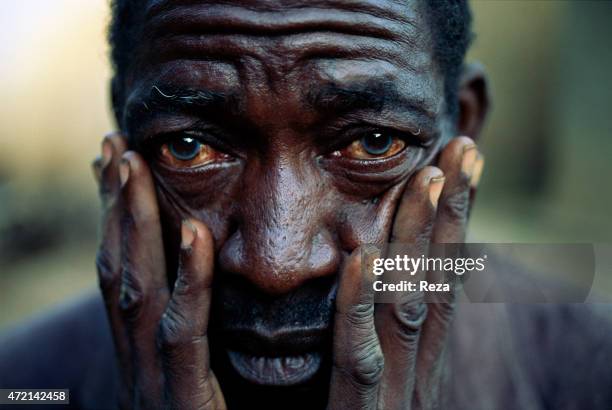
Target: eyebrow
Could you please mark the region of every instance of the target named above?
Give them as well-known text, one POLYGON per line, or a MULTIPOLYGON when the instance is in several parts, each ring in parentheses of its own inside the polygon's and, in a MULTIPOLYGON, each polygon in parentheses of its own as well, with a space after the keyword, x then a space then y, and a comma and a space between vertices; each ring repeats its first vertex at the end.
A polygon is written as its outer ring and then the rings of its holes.
POLYGON ((400 93, 395 83, 384 81, 367 81, 367 82, 352 84, 347 86, 331 83, 308 93, 306 99, 311 106, 319 111, 337 115, 346 114, 351 112, 368 110, 378 112, 388 109, 390 110, 410 112, 424 127, 433 128, 435 123, 436 113, 424 107, 423 103, 400 93))
POLYGON ((198 89, 182 88, 168 85, 164 86, 153 85, 148 92, 132 103, 135 107, 135 111, 141 113, 144 111, 161 110, 169 112, 176 112, 184 110, 217 110, 228 107, 234 99, 233 96, 226 94, 205 89, 198 89))
MULTIPOLYGON (((370 80, 365 82, 346 85, 340 85, 336 83, 330 83, 309 91, 306 95, 306 102, 314 109, 327 115, 339 116, 358 111, 369 111, 380 112, 387 110, 409 115, 419 129, 428 130, 435 130, 436 120, 436 113, 426 108, 419 100, 401 94, 394 82, 370 80)), ((163 111, 169 113, 177 113, 188 111, 215 113, 229 113, 233 116, 239 116, 245 112, 236 94, 227 94, 206 89, 183 88, 170 85, 159 86, 154 84, 147 93, 134 99, 128 111, 128 121, 134 117, 141 118, 157 111, 163 111)))

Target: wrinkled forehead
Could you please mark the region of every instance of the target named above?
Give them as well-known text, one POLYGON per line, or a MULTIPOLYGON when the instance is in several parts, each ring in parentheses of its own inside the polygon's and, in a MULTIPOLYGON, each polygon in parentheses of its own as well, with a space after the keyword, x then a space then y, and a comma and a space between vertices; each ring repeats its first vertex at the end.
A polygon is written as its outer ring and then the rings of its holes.
POLYGON ((148 0, 143 11, 146 21, 152 28, 165 29, 177 29, 176 25, 182 26, 182 30, 189 31, 193 30, 192 34, 211 32, 231 27, 235 34, 270 35, 296 34, 317 31, 325 31, 365 36, 396 41, 410 41, 410 38, 421 31, 417 9, 418 3, 413 0, 148 0))
POLYGON ((418 83, 418 78, 431 72, 432 64, 430 34, 418 2, 405 0, 246 0, 242 1, 150 0, 144 9, 143 36, 136 51, 138 72, 156 76, 156 82, 186 82, 178 86, 202 86, 224 93, 240 87, 243 93, 247 82, 251 87, 276 86, 292 83, 294 87, 315 82, 349 83, 376 77, 381 81, 418 83))

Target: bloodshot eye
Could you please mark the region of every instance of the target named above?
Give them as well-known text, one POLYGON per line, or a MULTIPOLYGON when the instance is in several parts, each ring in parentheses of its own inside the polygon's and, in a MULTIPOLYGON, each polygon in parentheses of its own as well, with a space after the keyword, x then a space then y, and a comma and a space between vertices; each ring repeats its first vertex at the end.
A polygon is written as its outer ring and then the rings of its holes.
POLYGON ((387 132, 370 132, 361 138, 352 142, 349 146, 333 154, 355 159, 380 159, 390 157, 401 151, 406 145, 405 141, 401 138, 387 132))
POLYGON ((229 156, 216 150, 210 146, 201 142, 197 139, 191 136, 181 135, 172 138, 166 141, 161 147, 159 151, 159 160, 166 165, 176 168, 195 168, 212 162, 229 159, 229 156))

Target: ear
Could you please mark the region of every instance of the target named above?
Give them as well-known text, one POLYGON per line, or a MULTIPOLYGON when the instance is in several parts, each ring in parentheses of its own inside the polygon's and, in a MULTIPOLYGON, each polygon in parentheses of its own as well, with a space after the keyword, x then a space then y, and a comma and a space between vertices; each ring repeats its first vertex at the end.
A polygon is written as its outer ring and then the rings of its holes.
POLYGON ((459 135, 465 135, 477 141, 489 111, 490 105, 490 99, 486 74, 483 66, 478 63, 465 64, 460 78, 458 95, 459 111, 456 128, 459 135))
POLYGON ((114 116, 116 128, 118 130, 122 130, 123 110, 123 98, 120 87, 119 80, 114 75, 110 83, 110 88, 112 109, 114 116))

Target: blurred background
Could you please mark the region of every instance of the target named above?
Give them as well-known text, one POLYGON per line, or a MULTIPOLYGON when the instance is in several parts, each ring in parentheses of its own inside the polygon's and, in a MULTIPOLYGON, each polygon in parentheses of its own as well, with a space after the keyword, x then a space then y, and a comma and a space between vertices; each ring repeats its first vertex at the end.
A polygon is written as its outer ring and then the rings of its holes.
MULTIPOLYGON (((484 1, 472 1, 476 38, 468 59, 481 61, 489 70, 494 108, 481 142, 487 160, 472 219, 470 240, 484 242, 612 242, 612 111, 609 104, 612 93, 612 24, 612 2, 566 1, 484 1)), ((0 110, 0 329, 96 285, 94 262, 99 204, 89 162, 99 153, 101 137, 113 127, 109 108, 108 83, 110 76, 106 30, 109 19, 108 0, 26 0, 4 3, 0 17, 0 97, 3 101, 0 110)))

